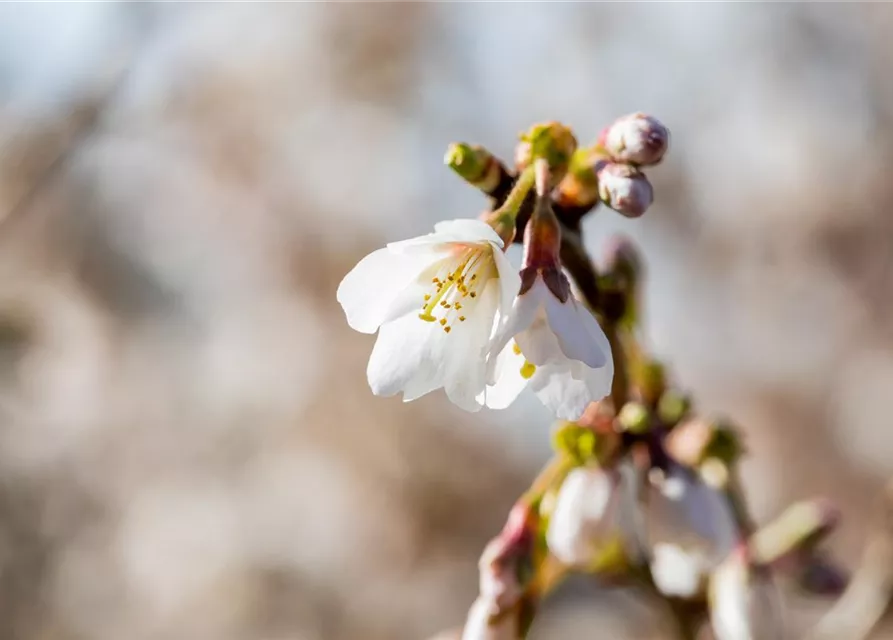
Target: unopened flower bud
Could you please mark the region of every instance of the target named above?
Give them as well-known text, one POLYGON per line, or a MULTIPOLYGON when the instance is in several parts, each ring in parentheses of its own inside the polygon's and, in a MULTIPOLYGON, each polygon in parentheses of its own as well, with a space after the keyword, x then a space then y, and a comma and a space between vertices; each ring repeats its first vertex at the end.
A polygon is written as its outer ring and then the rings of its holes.
POLYGON ((614 280, 619 282, 627 289, 633 288, 638 281, 642 270, 642 261, 639 251, 630 239, 622 236, 615 236, 610 238, 604 249, 603 270, 606 274, 610 274, 614 280))
POLYGON ((599 196, 606 205, 627 217, 634 218, 641 216, 653 202, 653 188, 645 175, 630 165, 607 162, 602 162, 597 165, 596 171, 599 183, 599 196))
POLYGON ((780 516, 751 535, 749 543, 753 557, 763 564, 776 563, 785 558, 798 555, 813 548, 839 524, 841 512, 825 499, 814 499, 799 502, 787 508, 780 516))
POLYGON ((570 209, 582 209, 587 210, 596 205, 599 199, 597 177, 594 170, 594 164, 591 158, 591 149, 577 149, 571 159, 568 172, 558 186, 556 201, 560 206, 570 209))
POLYGON ((618 162, 629 163, 644 166, 653 165, 660 162, 668 147, 669 139, 669 132, 666 127, 653 117, 640 113, 635 113, 618 118, 613 124, 603 130, 598 141, 601 146, 610 157, 618 162))
POLYGON ((599 554, 613 538, 617 531, 616 509, 619 498, 619 474, 615 471, 594 467, 577 467, 569 473, 559 490, 546 535, 547 544, 553 555, 566 565, 577 567, 591 566, 598 558, 599 554))
POLYGON ((478 597, 471 607, 460 640, 518 640, 522 637, 520 632, 518 616, 514 611, 503 612, 491 601, 484 597, 478 597))
POLYGON ((625 431, 636 434, 642 434, 648 431, 650 427, 651 417, 646 407, 640 403, 636 402, 627 402, 621 409, 617 417, 617 421, 620 427, 625 431))
POLYGON ((505 170, 497 159, 486 149, 478 145, 471 145, 464 143, 452 143, 448 148, 443 161, 457 174, 466 181, 486 193, 490 193, 496 189, 502 179, 505 170))
POLYGON ((798 586, 809 593, 814 595, 838 597, 843 593, 849 582, 849 577, 843 569, 816 549, 807 554, 799 568, 796 578, 798 586))
POLYGON ((547 161, 551 173, 549 189, 553 188, 559 184, 567 172, 571 158, 577 147, 577 140, 569 128, 557 122, 548 122, 535 125, 529 130, 521 134, 519 143, 516 148, 515 155, 516 168, 521 171, 528 166, 537 158, 542 158, 547 161))
POLYGON ((716 640, 781 640, 786 636, 781 614, 779 594, 767 570, 751 565, 746 546, 741 544, 711 575, 709 587, 710 620, 716 640))

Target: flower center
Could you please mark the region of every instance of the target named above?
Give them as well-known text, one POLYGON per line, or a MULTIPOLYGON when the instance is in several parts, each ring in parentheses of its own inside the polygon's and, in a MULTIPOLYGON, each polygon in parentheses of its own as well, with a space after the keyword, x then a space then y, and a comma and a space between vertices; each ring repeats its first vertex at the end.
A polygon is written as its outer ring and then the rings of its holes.
POLYGON ((466 319, 466 313, 472 308, 480 290, 484 287, 489 279, 495 275, 495 264, 484 255, 486 251, 476 248, 466 248, 453 259, 442 261, 436 274, 432 279, 433 291, 424 295, 424 301, 419 318, 427 322, 438 322, 448 334, 452 328, 451 321, 456 318, 463 323, 466 319))

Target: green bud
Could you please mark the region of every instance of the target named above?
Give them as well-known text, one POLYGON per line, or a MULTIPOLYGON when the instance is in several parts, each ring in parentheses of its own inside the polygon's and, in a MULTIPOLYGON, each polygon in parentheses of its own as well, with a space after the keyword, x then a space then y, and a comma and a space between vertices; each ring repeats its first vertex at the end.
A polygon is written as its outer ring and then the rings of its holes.
POLYGON ((624 430, 634 434, 641 434, 647 432, 650 427, 650 414, 645 406, 637 402, 627 402, 622 408, 617 417, 618 422, 624 430))
POLYGON ((690 398, 677 390, 667 389, 661 396, 657 408, 657 413, 661 421, 670 426, 677 424, 685 415, 689 410, 691 405, 690 398))
POLYGON ((601 443, 598 435, 595 431, 572 422, 564 422, 553 432, 552 445, 555 451, 562 453, 579 465, 583 465, 598 459, 601 443))
POLYGON ((573 155, 577 147, 577 140, 569 128, 557 122, 548 122, 535 125, 520 135, 520 142, 516 149, 515 159, 517 168, 521 170, 532 164, 535 159, 542 158, 546 160, 551 171, 552 187, 556 186, 563 178, 567 172, 573 155))
POLYGON ((443 161, 463 179, 473 184, 479 182, 485 175, 486 171, 493 156, 485 149, 477 145, 471 145, 464 143, 452 143, 448 148, 443 161))

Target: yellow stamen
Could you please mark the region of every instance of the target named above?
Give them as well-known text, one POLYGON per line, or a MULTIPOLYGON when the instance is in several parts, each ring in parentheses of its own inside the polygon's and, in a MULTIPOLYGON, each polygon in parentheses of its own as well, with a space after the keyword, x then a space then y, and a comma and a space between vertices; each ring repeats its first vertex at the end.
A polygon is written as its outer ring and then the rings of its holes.
POLYGON ((451 327, 449 326, 445 326, 444 329, 445 332, 448 333, 451 331, 451 327))
POLYGON ((440 322, 441 325, 446 325, 447 320, 445 319, 447 318, 441 318, 439 322, 440 322))
POLYGON ((536 366, 529 362, 530 361, 525 361, 524 365, 520 369, 521 376, 526 379, 530 379, 534 374, 536 370, 536 366))
POLYGON ((518 344, 514 342, 513 346, 513 350, 516 355, 521 355, 522 353, 520 348, 518 344))
POLYGON ((460 322, 464 322, 466 320, 465 316, 459 316, 458 318, 460 322))

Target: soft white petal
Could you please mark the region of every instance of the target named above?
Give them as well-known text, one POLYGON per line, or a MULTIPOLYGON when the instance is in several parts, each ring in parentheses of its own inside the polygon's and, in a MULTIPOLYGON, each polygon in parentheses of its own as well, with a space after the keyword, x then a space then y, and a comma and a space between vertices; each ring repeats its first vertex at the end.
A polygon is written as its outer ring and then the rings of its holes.
POLYGON ((503 314, 507 314, 512 307, 520 289, 521 281, 518 270, 513 266, 504 252, 500 249, 494 247, 493 252, 493 256, 499 277, 500 294, 499 299, 499 307, 503 314))
POLYGON ((560 488, 549 522, 546 539, 550 551, 565 564, 572 566, 584 566, 590 564, 604 547, 618 531, 618 523, 615 516, 619 495, 618 486, 619 478, 616 474, 599 468, 579 467, 570 472, 560 488))
POLYGON ((466 321, 462 322, 455 320, 450 324, 449 346, 444 355, 444 388, 449 399, 459 407, 468 411, 478 411, 482 404, 478 398, 485 388, 487 380, 487 350, 498 302, 499 286, 497 280, 491 280, 480 292, 477 300, 466 315, 466 321))
POLYGON ((528 384, 528 379, 522 376, 521 370, 525 362, 524 356, 515 352, 514 342, 510 342, 495 359, 495 367, 492 368, 490 384, 484 392, 483 398, 478 399, 490 409, 505 409, 513 403, 521 392, 528 384))
POLYGON ((490 225, 480 219, 456 219, 438 222, 435 226, 435 232, 449 238, 453 241, 464 243, 472 243, 489 242, 494 244, 501 249, 504 245, 503 240, 490 225))
MULTIPOLYGON (((574 362, 567 360, 562 363, 555 363, 539 366, 530 381, 530 387, 544 405, 552 411, 558 418, 566 420, 578 420, 591 402, 599 400, 602 396, 595 397, 590 390, 585 379, 574 378, 574 362)), ((576 374, 581 376, 583 372, 578 370, 576 374)), ((584 365, 577 363, 580 367, 584 365)))
POLYGON ((348 323, 353 329, 365 333, 374 333, 384 320, 392 303, 403 290, 418 277, 423 270, 438 258, 432 254, 406 255, 394 254, 386 248, 375 251, 363 258, 344 278, 339 285, 336 296, 345 311, 348 323))
MULTIPOLYGON (((489 353, 494 357, 502 352, 511 339, 530 327, 534 321, 541 306, 539 292, 535 284, 532 289, 515 298, 512 306, 491 342, 489 353)), ((492 366, 495 366, 495 359, 491 358, 492 366)))
POLYGON ((447 252, 461 246, 476 245, 486 248, 495 245, 501 248, 504 244, 496 232, 488 225, 482 221, 474 219, 460 219, 441 222, 435 225, 435 232, 405 240, 389 243, 386 247, 395 253, 406 254, 432 252, 447 252))
POLYGON ((610 394, 612 386, 614 370, 613 360, 609 359, 604 367, 593 369, 579 363, 572 367, 574 376, 583 379, 585 382, 593 401, 598 401, 610 394))
POLYGON ((595 318, 581 303, 570 297, 566 303, 562 303, 552 295, 544 303, 550 327, 557 337, 560 346, 563 352, 568 358, 580 361, 593 368, 603 367, 607 360, 607 354, 603 352, 599 345, 592 337, 593 332, 601 330, 595 318))
POLYGON ((367 378, 373 393, 382 396, 390 396, 409 388, 415 398, 442 385, 444 372, 444 353, 448 347, 445 333, 434 323, 425 322, 410 314, 381 326, 381 328, 367 367, 367 378))
POLYGON ((528 361, 538 366, 542 366, 552 363, 562 363, 570 361, 562 350, 557 337, 548 324, 545 309, 540 307, 534 320, 527 329, 517 334, 514 338, 528 361))

